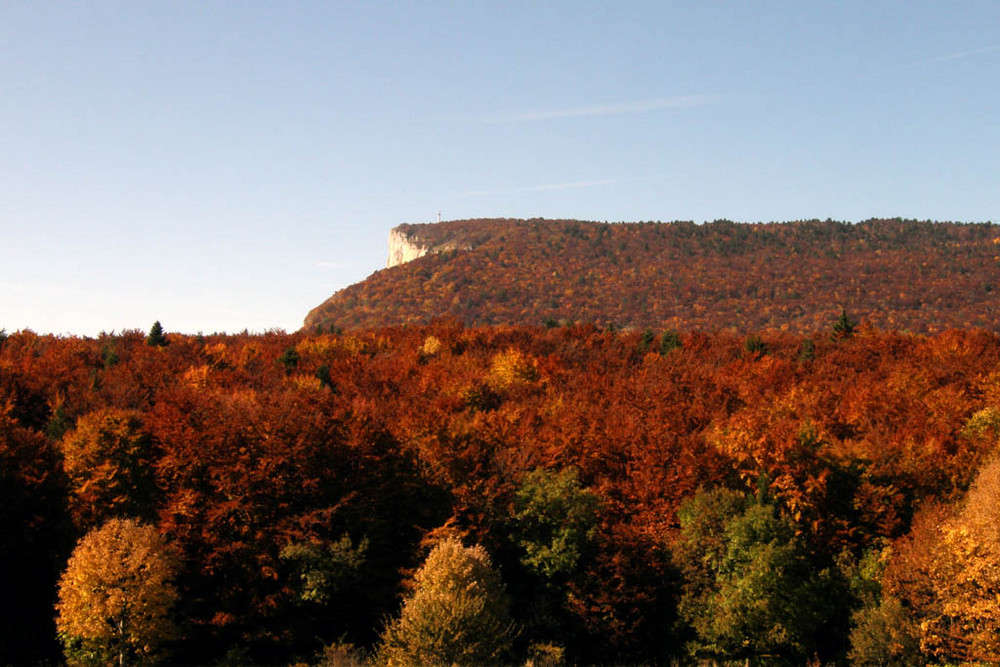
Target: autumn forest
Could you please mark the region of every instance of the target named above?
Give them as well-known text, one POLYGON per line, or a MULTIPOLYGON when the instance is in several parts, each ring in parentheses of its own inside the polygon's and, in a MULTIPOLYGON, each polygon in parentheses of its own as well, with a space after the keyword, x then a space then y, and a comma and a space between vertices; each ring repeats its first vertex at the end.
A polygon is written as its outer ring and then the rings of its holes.
POLYGON ((577 324, 474 326, 451 319, 403 326, 195 336, 154 329, 83 338, 19 332, 0 335, 0 547, 2 663, 324 664, 651 664, 737 661, 750 664, 903 664, 1000 660, 1000 335, 973 327, 923 334, 874 329, 863 311, 842 309, 807 333, 762 328, 758 333, 577 324))
POLYGON ((374 273, 364 280, 337 292, 309 313, 305 326, 372 327, 425 323, 447 315, 471 325, 492 324, 591 323, 604 326, 753 333, 769 328, 809 334, 821 329, 844 308, 863 314, 866 321, 879 329, 929 333, 972 327, 1000 330, 1000 308, 995 307, 1000 280, 1000 225, 873 218, 856 224, 827 220, 809 220, 781 223, 736 223, 725 219, 699 225, 689 221, 612 224, 585 221, 484 219, 401 225, 395 230, 428 251, 424 257, 374 273))

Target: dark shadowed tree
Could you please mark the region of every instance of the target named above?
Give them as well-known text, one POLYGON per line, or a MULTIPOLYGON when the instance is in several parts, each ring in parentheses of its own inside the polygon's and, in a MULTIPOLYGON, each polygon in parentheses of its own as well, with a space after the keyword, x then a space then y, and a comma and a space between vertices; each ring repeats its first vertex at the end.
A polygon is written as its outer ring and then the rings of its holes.
POLYGON ((855 333, 858 323, 846 313, 846 310, 842 309, 842 313, 834 324, 832 338, 835 340, 844 340, 850 338, 855 333))
POLYGON ((151 328, 145 342, 150 346, 155 347, 162 347, 167 345, 169 341, 166 336, 160 321, 155 321, 151 328))

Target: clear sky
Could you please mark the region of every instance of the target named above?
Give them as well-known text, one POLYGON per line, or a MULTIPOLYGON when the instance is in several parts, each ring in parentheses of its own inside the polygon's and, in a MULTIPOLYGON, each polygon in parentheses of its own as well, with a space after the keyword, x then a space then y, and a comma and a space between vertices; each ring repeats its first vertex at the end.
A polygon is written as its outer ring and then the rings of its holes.
POLYGON ((296 330, 310 307, 385 265, 387 232, 396 224, 476 217, 545 217, 617 221, 730 219, 741 221, 891 217, 968 221, 1000 220, 1000 1, 593 2, 570 0, 479 2, 196 1, 44 2, 5 0, 0 9, 0 328, 87 335, 148 327, 159 318, 168 332, 296 330))

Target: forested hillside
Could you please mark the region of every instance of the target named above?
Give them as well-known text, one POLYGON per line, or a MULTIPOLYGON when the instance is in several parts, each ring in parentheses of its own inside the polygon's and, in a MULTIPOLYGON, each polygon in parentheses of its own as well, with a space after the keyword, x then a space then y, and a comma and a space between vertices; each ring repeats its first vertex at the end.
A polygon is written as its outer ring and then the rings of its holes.
MULTIPOLYGON (((0 336, 0 575, 3 589, 1 663, 72 657, 150 659, 154 650, 177 664, 267 664, 372 659, 401 662, 663 663, 694 658, 776 663, 1000 660, 1000 520, 1000 470, 995 458, 1000 432, 1000 336, 984 331, 951 331, 929 336, 881 332, 831 318, 810 335, 616 331, 597 326, 468 328, 456 322, 334 333, 204 336, 131 332, 91 339, 18 333, 0 336)), ((580 239, 567 232, 565 245, 616 242, 644 228, 583 227, 580 239)), ((955 254, 980 247, 982 228, 950 229, 955 254)))
POLYGON ((1000 284, 1000 228, 994 225, 920 222, 895 219, 850 224, 831 221, 749 224, 720 221, 699 225, 687 222, 611 224, 574 221, 525 220, 474 220, 397 227, 419 244, 432 249, 447 249, 377 273, 337 293, 307 315, 304 327, 366 327, 428 322, 438 316, 453 316, 468 324, 538 324, 547 322, 748 332, 766 329, 813 332, 845 309, 878 328, 930 333, 950 328, 981 327, 1000 331, 997 289, 1000 284))

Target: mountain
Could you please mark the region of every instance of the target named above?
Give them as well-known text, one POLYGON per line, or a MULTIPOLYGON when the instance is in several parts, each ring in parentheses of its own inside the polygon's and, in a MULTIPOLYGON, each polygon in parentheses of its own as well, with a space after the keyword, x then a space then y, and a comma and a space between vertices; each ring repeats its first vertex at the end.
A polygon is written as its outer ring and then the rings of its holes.
POLYGON ((372 327, 425 322, 451 316, 469 324, 531 324, 569 322, 650 328, 748 331, 774 329, 808 332, 828 327, 843 312, 877 328, 929 333, 951 328, 980 327, 1000 331, 1000 225, 884 219, 874 219, 855 224, 826 220, 747 224, 721 220, 701 225, 690 222, 613 224, 570 220, 483 219, 397 226, 391 231, 388 268, 336 293, 308 314, 303 327, 372 327))

